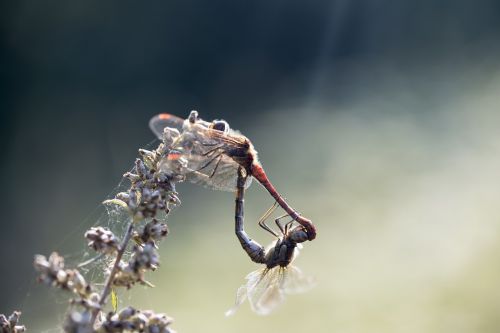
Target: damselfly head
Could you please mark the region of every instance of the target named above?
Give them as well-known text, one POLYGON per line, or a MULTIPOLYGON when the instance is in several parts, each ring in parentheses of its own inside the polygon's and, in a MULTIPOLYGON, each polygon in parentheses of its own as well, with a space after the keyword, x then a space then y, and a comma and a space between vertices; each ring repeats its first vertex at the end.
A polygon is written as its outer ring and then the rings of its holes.
POLYGON ((214 120, 210 126, 209 128, 220 131, 224 133, 228 133, 230 128, 228 123, 226 121, 222 120, 214 120))
POLYGON ((294 227, 290 230, 287 233, 285 237, 294 243, 301 243, 306 241, 309 239, 308 236, 306 229, 302 226, 298 226, 294 227))

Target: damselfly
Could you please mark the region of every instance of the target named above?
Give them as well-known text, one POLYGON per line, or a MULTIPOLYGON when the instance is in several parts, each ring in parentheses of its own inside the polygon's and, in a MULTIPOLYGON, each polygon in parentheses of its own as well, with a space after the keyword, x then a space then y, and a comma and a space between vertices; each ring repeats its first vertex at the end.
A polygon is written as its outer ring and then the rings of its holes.
MULTIPOLYGON (((276 222, 281 234, 276 234, 276 240, 266 249, 247 235, 244 229, 244 223, 243 200, 246 177, 243 170, 239 170, 236 200, 235 229, 237 235, 243 248, 254 262, 267 265, 265 267, 250 273, 246 278, 247 282, 238 289, 235 306, 226 312, 227 316, 232 315, 247 298, 253 311, 263 315, 268 314, 284 301, 285 295, 306 291, 313 286, 313 279, 304 276, 298 268, 291 264, 298 254, 298 247, 309 238, 303 226, 293 226, 294 219, 282 226, 278 218, 276 222)), ((274 206, 261 218, 263 222, 271 213, 274 206)))

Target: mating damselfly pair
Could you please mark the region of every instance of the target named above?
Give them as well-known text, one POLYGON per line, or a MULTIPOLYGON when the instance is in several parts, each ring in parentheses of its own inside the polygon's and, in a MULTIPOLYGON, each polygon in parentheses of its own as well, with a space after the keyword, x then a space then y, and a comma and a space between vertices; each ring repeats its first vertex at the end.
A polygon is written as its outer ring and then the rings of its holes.
POLYGON ((267 314, 283 301, 286 294, 305 291, 311 287, 312 280, 304 276, 299 269, 291 264, 297 254, 302 242, 316 238, 316 229, 310 220, 302 216, 285 201, 269 180, 257 157, 257 153, 251 141, 243 135, 231 129, 228 123, 222 120, 208 122, 201 119, 196 111, 192 111, 186 120, 170 114, 160 114, 150 119, 150 127, 157 137, 162 140, 166 146, 166 152, 160 163, 160 171, 179 181, 187 181, 217 190, 236 192, 235 209, 235 232, 244 250, 254 262, 265 265, 265 267, 248 275, 246 284, 239 288, 235 306, 225 314, 233 314, 236 308, 247 298, 252 309, 259 314, 267 314), (270 193, 276 203, 259 219, 258 224, 275 237, 275 241, 269 246, 265 248, 247 235, 244 229, 243 213, 244 191, 250 185, 253 177, 270 193), (279 231, 274 230, 265 222, 279 205, 287 213, 274 219, 279 231), (289 221, 281 222, 288 217, 289 221))

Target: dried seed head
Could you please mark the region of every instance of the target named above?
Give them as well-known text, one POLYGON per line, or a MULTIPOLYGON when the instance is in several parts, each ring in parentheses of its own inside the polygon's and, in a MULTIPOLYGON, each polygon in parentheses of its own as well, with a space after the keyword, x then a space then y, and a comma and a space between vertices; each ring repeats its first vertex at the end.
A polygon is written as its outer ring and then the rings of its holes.
POLYGON ((156 157, 156 153, 151 151, 149 151, 145 149, 138 149, 139 153, 143 158, 146 157, 147 157, 154 160, 156 157))
MULTIPOLYGON (((144 280, 144 275, 147 270, 155 270, 159 265, 159 256, 156 250, 154 243, 149 242, 142 246, 134 246, 132 257, 128 263, 122 262, 119 263, 117 271, 112 280, 113 286, 130 288, 137 282, 151 286, 151 284, 144 280)), ((113 267, 109 267, 107 272, 109 275, 113 267)))
MULTIPOLYGON (((113 285, 119 287, 125 287, 128 289, 132 287, 135 283, 143 280, 143 276, 138 273, 140 272, 136 272, 127 264, 129 263, 121 262, 118 267, 118 270, 113 279, 113 285)), ((110 274, 111 270, 109 270, 108 275, 110 274)))
POLYGON ((143 247, 137 246, 134 247, 134 253, 132 258, 129 264, 132 269, 137 272, 143 270, 155 270, 159 265, 159 256, 155 247, 154 243, 148 242, 143 247))
POLYGON ((137 208, 137 194, 135 190, 130 190, 129 193, 129 199, 127 203, 130 209, 133 211, 137 208))
POLYGON ((128 172, 123 175, 123 176, 131 181, 131 183, 134 183, 140 180, 142 178, 138 175, 130 172, 128 172))
POLYGON ((142 241, 144 243, 158 241, 167 236, 168 232, 169 232, 168 227, 166 223, 160 223, 158 220, 154 219, 152 221, 147 223, 144 227, 142 231, 138 236, 142 241))
POLYGON ((35 270, 39 272, 38 281, 46 284, 51 285, 58 282, 58 272, 64 269, 64 257, 59 256, 57 252, 53 252, 50 256, 48 260, 45 256, 41 255, 35 255, 34 264, 35 270))
POLYGON ((56 274, 56 279, 59 284, 63 284, 67 282, 68 278, 68 274, 63 270, 58 270, 56 274))
POLYGON ((94 332, 92 327, 91 320, 92 316, 90 311, 86 310, 82 312, 73 311, 69 313, 64 324, 64 332, 71 333, 90 333, 94 332))
POLYGON ((145 178, 147 175, 148 171, 144 163, 141 159, 136 159, 135 164, 135 170, 137 174, 138 175, 142 178, 145 178))
POLYGON ((169 203, 171 203, 177 206, 181 204, 181 202, 176 193, 172 193, 169 198, 169 203))
POLYGON ((150 188, 145 187, 143 188, 142 189, 142 194, 141 201, 146 202, 151 200, 151 194, 152 192, 150 188))
POLYGON ((160 146, 158 150, 161 152, 163 152, 162 148, 166 147, 170 147, 175 140, 180 136, 180 132, 175 128, 166 127, 164 130, 163 135, 163 147, 160 146))
POLYGON ((157 162, 157 157, 156 152, 152 152, 144 149, 139 149, 139 153, 143 159, 145 166, 149 169, 154 169, 157 162))
POLYGON ((89 297, 88 296, 89 301, 97 303, 99 302, 100 295, 98 293, 94 292, 95 293, 91 293, 89 297))
POLYGON ((151 199, 149 199, 153 202, 159 202, 161 200, 162 196, 160 191, 158 190, 154 190, 151 194, 151 199))
POLYGON ((115 196, 116 198, 125 202, 129 202, 128 201, 130 198, 130 196, 128 192, 121 192, 119 193, 115 196))
POLYGON ((115 236, 109 229, 101 227, 91 227, 85 234, 85 238, 89 241, 88 246, 98 252, 108 254, 113 252, 117 250, 119 246, 118 240, 115 236))
POLYGON ((147 317, 147 321, 146 326, 151 333, 168 333, 175 332, 168 327, 173 321, 173 319, 169 317, 164 314, 157 314, 152 311, 144 311, 143 314, 147 317))
POLYGON ((118 317, 120 320, 124 320, 128 319, 132 316, 136 314, 137 312, 134 308, 129 306, 123 309, 118 313, 118 317))
POLYGON ((98 329, 97 332, 103 332, 103 333, 131 331, 136 332, 163 333, 174 333, 174 331, 169 327, 174 320, 164 314, 157 314, 152 311, 147 310, 145 311, 137 310, 131 307, 127 307, 117 314, 109 314, 98 329))
POLYGON ((135 327, 139 328, 141 330, 145 330, 147 323, 148 319, 146 315, 144 313, 140 312, 139 312, 132 318, 131 319, 135 327))
POLYGON ((50 255, 48 261, 44 255, 35 255, 34 265, 35 269, 39 272, 38 281, 45 284, 63 289, 68 290, 82 297, 87 297, 91 292, 91 288, 79 271, 75 269, 64 269, 64 259, 55 252, 50 255))
POLYGON ((27 331, 24 325, 19 325, 18 323, 21 312, 17 311, 15 311, 7 318, 4 314, 0 314, 0 333, 19 333, 27 331))
POLYGON ((89 295, 91 291, 90 285, 89 285, 79 271, 73 269, 73 273, 72 282, 74 290, 77 291, 78 294, 83 295, 89 295))

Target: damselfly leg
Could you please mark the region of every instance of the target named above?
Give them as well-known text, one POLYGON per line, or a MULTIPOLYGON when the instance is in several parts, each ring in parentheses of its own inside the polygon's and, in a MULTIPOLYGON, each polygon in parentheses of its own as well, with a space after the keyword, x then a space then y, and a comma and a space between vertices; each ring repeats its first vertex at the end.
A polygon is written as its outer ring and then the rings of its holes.
POLYGON ((215 160, 216 162, 215 166, 212 170, 208 178, 213 178, 216 173, 223 157, 223 154, 222 145, 218 143, 210 144, 212 143, 202 143, 203 146, 217 146, 211 149, 210 149, 205 152, 203 152, 200 156, 209 158, 209 160, 202 165, 202 166, 194 171, 199 172, 211 165, 215 160))
POLYGON ((266 224, 266 222, 267 218, 271 215, 278 206, 278 204, 276 201, 261 217, 258 221, 258 225, 262 228, 270 233, 276 237, 279 237, 279 235, 266 224))
POLYGON ((289 214, 285 214, 275 219, 275 222, 278 227, 284 236, 285 235, 287 234, 289 229, 295 220, 293 219, 290 221, 283 224, 280 221, 285 218, 290 217, 290 215, 289 214))

